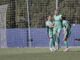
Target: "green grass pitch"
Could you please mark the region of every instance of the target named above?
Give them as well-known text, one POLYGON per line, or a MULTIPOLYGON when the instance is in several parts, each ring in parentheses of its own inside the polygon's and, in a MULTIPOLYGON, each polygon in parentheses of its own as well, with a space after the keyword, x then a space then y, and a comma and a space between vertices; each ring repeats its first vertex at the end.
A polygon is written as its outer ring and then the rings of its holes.
POLYGON ((78 47, 74 48, 70 48, 70 51, 65 53, 63 51, 64 48, 60 48, 60 50, 55 52, 50 52, 48 48, 1 48, 0 51, 0 60, 80 60, 80 48, 78 47))

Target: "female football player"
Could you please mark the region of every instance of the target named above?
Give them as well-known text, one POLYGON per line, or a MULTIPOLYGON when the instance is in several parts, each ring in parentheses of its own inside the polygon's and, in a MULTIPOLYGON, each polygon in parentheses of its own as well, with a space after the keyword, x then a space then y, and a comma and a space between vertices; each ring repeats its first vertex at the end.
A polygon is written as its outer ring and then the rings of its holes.
POLYGON ((54 26, 53 33, 53 38, 55 36, 57 40, 57 44, 58 42, 57 46, 58 45, 57 48, 58 49, 59 49, 60 37, 60 35, 62 27, 61 21, 62 19, 62 15, 60 14, 59 13, 56 9, 54 12, 55 16, 54 14, 53 18, 55 22, 55 24, 59 25, 55 27, 54 26))
POLYGON ((48 16, 47 18, 46 25, 48 32, 49 40, 50 38, 49 45, 50 51, 51 51, 55 50, 53 51, 57 50, 55 48, 55 39, 52 38, 54 38, 53 35, 53 27, 56 27, 57 25, 54 26, 52 21, 51 20, 51 16, 48 16))
POLYGON ((64 32, 64 36, 63 40, 66 47, 67 48, 63 51, 66 52, 69 50, 67 39, 70 37, 71 31, 71 26, 68 20, 65 19, 65 17, 62 18, 62 23, 64 32))

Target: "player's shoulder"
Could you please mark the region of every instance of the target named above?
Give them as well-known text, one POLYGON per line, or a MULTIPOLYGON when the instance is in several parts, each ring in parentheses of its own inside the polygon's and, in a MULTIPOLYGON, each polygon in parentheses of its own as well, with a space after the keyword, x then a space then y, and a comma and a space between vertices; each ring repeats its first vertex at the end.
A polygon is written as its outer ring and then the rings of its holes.
POLYGON ((56 15, 53 15, 53 17, 56 17, 56 15))
POLYGON ((59 14, 60 17, 62 17, 62 14, 59 14))
POLYGON ((46 21, 47 24, 49 21, 46 21))
POLYGON ((57 16, 55 15, 53 15, 54 20, 57 16))
POLYGON ((46 21, 46 23, 50 23, 52 21, 46 21))
POLYGON ((66 22, 68 20, 63 20, 63 22, 66 22))
POLYGON ((49 22, 47 21, 46 20, 45 25, 48 26, 49 22))
POLYGON ((67 21, 65 20, 61 21, 64 23, 67 21))
POLYGON ((70 22, 68 20, 64 20, 64 22, 70 22))
POLYGON ((68 23, 68 20, 63 20, 63 23, 68 23))

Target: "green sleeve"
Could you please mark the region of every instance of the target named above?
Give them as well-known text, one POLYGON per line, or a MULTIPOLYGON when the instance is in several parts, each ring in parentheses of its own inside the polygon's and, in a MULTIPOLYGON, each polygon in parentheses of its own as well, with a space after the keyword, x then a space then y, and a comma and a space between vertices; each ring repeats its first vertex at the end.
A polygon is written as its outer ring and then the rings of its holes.
POLYGON ((60 13, 60 17, 62 20, 62 15, 60 13))
POLYGON ((46 26, 49 26, 49 24, 50 23, 46 22, 46 26))

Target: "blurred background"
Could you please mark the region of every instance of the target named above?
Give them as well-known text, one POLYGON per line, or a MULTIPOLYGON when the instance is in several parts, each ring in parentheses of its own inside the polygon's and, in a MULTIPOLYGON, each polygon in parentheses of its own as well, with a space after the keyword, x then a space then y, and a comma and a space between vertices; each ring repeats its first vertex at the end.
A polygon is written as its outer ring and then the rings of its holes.
MULTIPOLYGON (((28 5, 29 9, 29 12, 30 16, 29 14, 30 22, 30 28, 32 29, 28 30, 28 22, 27 7, 27 0, 0 0, 0 6, 5 5, 7 4, 8 6, 6 12, 5 11, 6 15, 5 18, 7 19, 4 19, 5 21, 6 22, 5 27, 6 31, 5 29, 5 34, 3 35, 3 33, 2 32, 0 36, 3 37, 2 39, 1 37, 0 41, 1 45, 0 46, 4 46, 3 45, 4 41, 5 40, 6 46, 7 47, 28 47, 29 38, 28 37, 30 36, 31 41, 32 41, 31 43, 32 47, 48 47, 48 44, 49 40, 47 34, 47 30, 45 26, 45 19, 44 21, 45 16, 49 15, 53 16, 54 15, 54 11, 56 8, 56 0, 30 0, 28 1, 29 7, 28 5), (4 37, 2 36, 5 36, 6 37, 4 40, 4 37), (28 35, 29 33, 30 35, 28 35)), ((78 39, 80 38, 79 34, 80 35, 79 31, 80 31, 79 29, 80 25, 80 0, 59 0, 58 3, 58 8, 60 12, 60 15, 61 13, 64 17, 65 15, 68 21, 69 19, 69 21, 72 25, 71 31, 72 29, 72 34, 70 38, 69 39, 70 44, 71 42, 70 46, 80 46, 80 42, 79 41, 75 41, 75 39, 79 38, 78 39)), ((61 33, 61 39, 62 41, 63 36, 61 33)), ((65 44, 63 44, 61 40, 61 45, 63 46, 65 44)), ((2 19, 1 17, 0 21, 2 19)), ((4 18, 4 16, 2 17, 4 18)))
MULTIPOLYGON (((26 5, 26 0, 0 0, 0 5, 8 4, 7 14, 6 19, 7 17, 6 21, 7 25, 6 23, 7 28, 27 28, 28 27, 27 24, 28 24, 27 21, 27 5, 26 7, 27 3, 26 5)), ((54 13, 55 8, 56 10, 56 0, 29 0, 29 5, 30 15, 30 19, 31 27, 34 28, 41 28, 45 27, 44 21, 44 17, 47 15, 53 15, 54 13)), ((59 10, 61 14, 67 17, 71 24, 79 24, 80 22, 80 0, 59 0, 58 6, 59 4, 59 10)))

